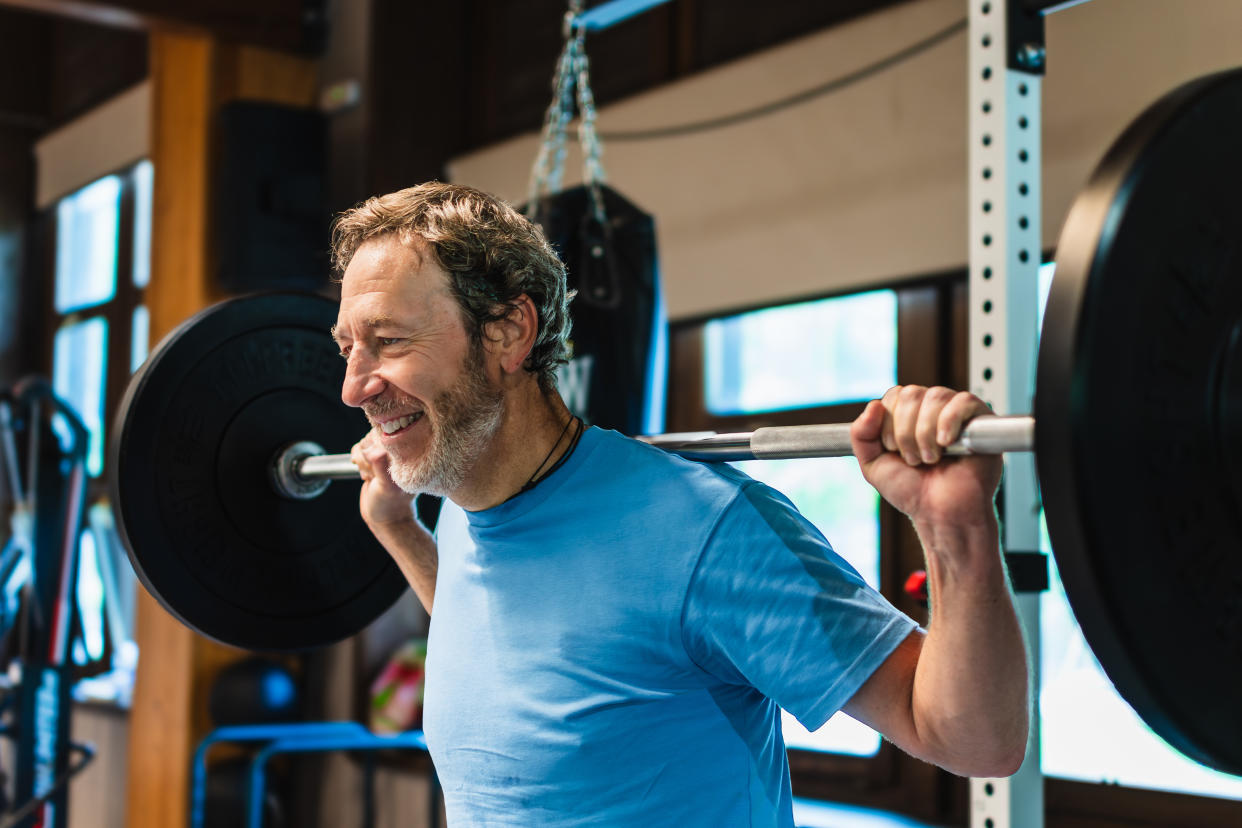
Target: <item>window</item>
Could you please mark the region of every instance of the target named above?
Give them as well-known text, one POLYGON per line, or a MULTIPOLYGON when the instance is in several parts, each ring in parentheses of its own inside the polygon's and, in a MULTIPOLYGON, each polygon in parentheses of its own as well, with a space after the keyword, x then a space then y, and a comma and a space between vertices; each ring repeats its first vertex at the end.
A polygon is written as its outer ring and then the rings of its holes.
POLYGON ((705 325, 704 365, 708 411, 714 415, 745 414, 873 399, 896 383, 897 301, 895 291, 885 290, 775 307, 708 321, 705 325))
MULTIPOLYGON (((669 431, 749 431, 762 426, 851 421, 873 399, 898 382, 951 383, 955 369, 939 322, 949 316, 956 289, 951 279, 935 279, 896 287, 805 301, 673 325, 670 338, 670 386, 668 424, 669 431)), ((909 571, 922 567, 921 554, 907 525, 864 481, 853 457, 737 463, 743 471, 783 492, 824 533, 836 551, 900 608, 919 618, 920 609, 900 589, 909 571)), ((916 775, 903 777, 900 767, 914 764, 865 726, 840 713, 812 734, 786 713, 783 723, 796 796, 818 796, 865 805, 891 807, 894 795, 913 801, 909 811, 927 819, 943 817, 943 810, 916 775)))
POLYGON ((117 241, 120 217, 121 178, 111 174, 62 199, 57 206, 57 226, 55 300, 56 311, 62 314, 112 300, 116 290, 117 241))
POLYGON ((93 479, 88 494, 90 501, 80 540, 78 597, 83 629, 74 644, 74 659, 92 676, 77 687, 79 695, 127 703, 137 654, 133 638, 133 575, 112 525, 103 479, 109 422, 131 373, 146 359, 149 328, 143 294, 148 283, 153 172, 150 162, 143 161, 127 169, 99 179, 62 198, 55 206, 54 285, 52 308, 52 382, 56 393, 78 413, 89 433, 87 469, 93 479))

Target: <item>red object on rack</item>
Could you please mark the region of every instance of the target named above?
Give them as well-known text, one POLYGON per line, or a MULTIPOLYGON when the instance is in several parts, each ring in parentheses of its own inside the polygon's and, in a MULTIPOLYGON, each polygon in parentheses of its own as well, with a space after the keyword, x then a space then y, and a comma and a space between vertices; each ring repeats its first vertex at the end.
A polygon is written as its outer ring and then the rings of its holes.
POLYGON ((903 588, 905 593, 926 609, 929 605, 929 595, 927 582, 928 578, 926 571, 920 569, 912 572, 906 580, 903 588))

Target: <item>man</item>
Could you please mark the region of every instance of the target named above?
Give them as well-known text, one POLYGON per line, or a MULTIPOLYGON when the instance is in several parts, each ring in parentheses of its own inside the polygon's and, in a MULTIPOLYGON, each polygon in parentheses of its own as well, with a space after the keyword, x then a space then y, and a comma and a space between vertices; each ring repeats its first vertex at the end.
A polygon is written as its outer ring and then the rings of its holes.
POLYGON ((574 419, 556 392, 555 367, 564 362, 568 320, 563 268, 538 230, 501 202, 470 188, 433 183, 370 200, 338 219, 333 250, 344 279, 335 336, 348 365, 342 398, 365 411, 374 428, 351 452, 364 480, 360 505, 365 520, 402 569, 431 616, 424 724, 453 825, 792 825, 791 796, 778 704, 815 730, 839 708, 873 726, 905 751, 963 775, 1007 775, 1020 766, 1027 738, 1027 663, 1000 556, 993 498, 1001 471, 998 457, 939 460, 967 420, 988 411, 976 397, 939 388, 904 387, 870 403, 851 429, 852 444, 867 481, 913 521, 925 549, 935 617, 925 633, 870 589, 784 497, 726 466, 693 463, 574 419), (414 492, 441 493, 464 510, 465 526, 446 520, 434 540, 411 516, 414 492))

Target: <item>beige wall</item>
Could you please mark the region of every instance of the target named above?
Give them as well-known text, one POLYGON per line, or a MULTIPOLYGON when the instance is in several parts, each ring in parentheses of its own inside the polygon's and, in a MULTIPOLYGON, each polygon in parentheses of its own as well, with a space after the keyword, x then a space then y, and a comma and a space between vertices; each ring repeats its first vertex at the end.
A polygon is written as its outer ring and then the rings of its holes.
POLYGON ((39 140, 35 146, 37 161, 36 206, 41 209, 48 207, 60 198, 100 177, 147 157, 150 151, 151 82, 147 79, 39 140))
MULTIPOLYGON (((687 137, 606 145, 605 163, 612 184, 657 217, 667 301, 673 318, 852 288, 877 282, 964 266, 967 258, 966 198, 966 35, 962 34, 905 64, 849 88, 766 118, 687 137)), ((1044 86, 1044 230, 1046 246, 1053 246, 1069 203, 1110 141, 1147 104, 1182 80, 1242 62, 1242 4, 1234 0, 1096 0, 1053 14, 1046 22, 1050 64, 1044 86)), ((899 50, 966 16, 964 0, 916 0, 604 108, 599 123, 601 131, 659 126, 729 113, 812 87, 899 50)), ((514 202, 524 200, 529 168, 538 144, 533 133, 454 160, 449 169, 452 179, 491 190, 514 202)), ((567 180, 580 180, 578 155, 571 152, 567 180)))
MULTIPOLYGON (((96 750, 95 759, 70 782, 69 796, 69 828, 123 828, 126 824, 126 781, 128 729, 128 714, 122 711, 85 705, 76 705, 73 712, 72 737, 73 742, 92 744, 96 750)), ((76 753, 70 761, 77 759, 76 753)))
MULTIPOLYGON (((125 784, 128 717, 124 712, 95 706, 74 704, 72 709, 71 740, 76 743, 89 743, 95 748, 95 757, 69 783, 69 815, 68 828, 125 828, 125 784)), ((9 740, 0 740, 0 767, 9 775, 7 785, 14 783, 16 742, 9 740)), ((81 755, 75 751, 69 756, 70 767, 80 761, 81 755)), ((13 803, 19 807, 26 803, 13 803)))

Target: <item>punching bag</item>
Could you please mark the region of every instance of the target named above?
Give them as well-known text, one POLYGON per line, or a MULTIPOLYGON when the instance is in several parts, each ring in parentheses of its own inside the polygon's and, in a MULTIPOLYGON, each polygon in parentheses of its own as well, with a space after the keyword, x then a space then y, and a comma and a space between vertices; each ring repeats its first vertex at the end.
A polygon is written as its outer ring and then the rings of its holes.
POLYGON ((558 370, 558 388, 571 411, 587 423, 633 435, 662 432, 663 428, 666 323, 660 292, 654 219, 606 184, 598 183, 605 215, 601 223, 588 186, 573 187, 541 198, 532 214, 567 267, 568 288, 577 292, 570 305, 572 360, 558 370))

